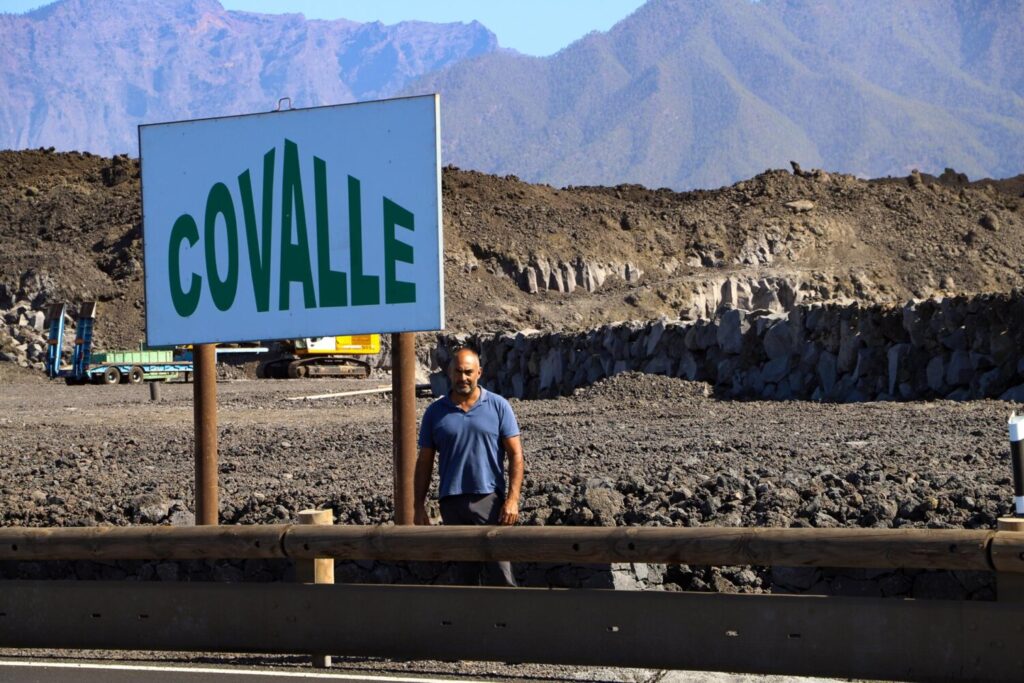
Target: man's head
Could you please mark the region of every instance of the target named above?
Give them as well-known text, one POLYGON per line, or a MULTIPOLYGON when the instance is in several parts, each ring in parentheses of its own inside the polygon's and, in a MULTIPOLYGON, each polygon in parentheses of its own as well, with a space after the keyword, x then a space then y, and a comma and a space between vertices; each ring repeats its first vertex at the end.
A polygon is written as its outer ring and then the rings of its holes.
POLYGON ((459 398, 469 398, 475 391, 482 371, 478 354, 472 349, 464 347, 459 349, 450 362, 448 375, 451 382, 451 390, 453 395, 459 398))

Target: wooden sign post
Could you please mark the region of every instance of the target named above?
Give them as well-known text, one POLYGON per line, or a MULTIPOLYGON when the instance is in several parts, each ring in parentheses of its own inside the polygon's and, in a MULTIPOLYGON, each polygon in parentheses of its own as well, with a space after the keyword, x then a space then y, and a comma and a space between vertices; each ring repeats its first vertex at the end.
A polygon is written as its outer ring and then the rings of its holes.
POLYGON ((416 458, 415 365, 414 332, 392 334, 392 375, 393 445, 394 513, 395 523, 399 525, 411 525, 414 521, 414 491, 416 458))
POLYGON ((197 525, 218 525, 218 478, 217 451, 218 445, 217 422, 216 375, 216 352, 214 344, 201 344, 193 347, 194 381, 195 476, 195 513, 197 525))

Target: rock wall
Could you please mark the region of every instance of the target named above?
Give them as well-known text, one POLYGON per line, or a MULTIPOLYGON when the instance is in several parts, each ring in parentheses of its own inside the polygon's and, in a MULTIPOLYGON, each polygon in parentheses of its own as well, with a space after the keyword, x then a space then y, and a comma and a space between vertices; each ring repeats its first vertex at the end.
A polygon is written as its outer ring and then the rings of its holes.
POLYGON ((644 271, 633 261, 622 262, 587 259, 577 255, 569 258, 551 257, 544 255, 531 255, 525 261, 479 248, 464 256, 459 263, 465 272, 472 272, 481 266, 481 261, 490 261, 492 272, 495 266, 515 282, 518 288, 532 295, 544 290, 571 295, 578 290, 591 293, 601 288, 612 275, 625 283, 638 283, 644 271))
POLYGON ((715 318, 733 308, 745 310, 766 310, 770 312, 787 312, 804 301, 816 301, 833 298, 834 292, 825 287, 820 288, 811 283, 801 282, 796 277, 732 275, 727 277, 695 279, 689 287, 688 302, 679 313, 681 317, 688 320, 695 320, 703 318, 715 318))
MULTIPOLYGON (((445 368, 454 346, 468 342, 480 350, 484 372, 482 384, 510 398, 540 398, 571 394, 575 389, 629 370, 710 382, 718 395, 729 398, 802 399, 842 402, 946 398, 954 400, 993 398, 1024 400, 1024 291, 1005 294, 914 301, 902 306, 824 303, 792 306, 788 311, 728 309, 715 319, 616 323, 576 334, 526 332, 485 335, 439 336, 432 357, 432 370, 445 368)), ((447 390, 444 374, 434 372, 435 391, 447 390)))
MULTIPOLYGON (((713 317, 730 307, 749 309, 765 308, 774 311, 787 311, 802 300, 817 301, 836 299, 848 292, 861 299, 874 300, 875 292, 858 280, 847 284, 808 281, 793 274, 756 274, 742 273, 710 275, 706 271, 679 277, 682 300, 679 315, 684 318, 713 317)), ((570 258, 553 258, 542 255, 531 256, 525 261, 481 250, 450 259, 467 274, 485 265, 491 273, 503 272, 522 291, 532 294, 548 291, 560 294, 594 293, 610 282, 637 284, 645 274, 643 268, 631 261, 615 261, 588 259, 578 256, 570 258)), ((661 264, 662 275, 676 276, 685 265, 672 256, 661 264)), ((689 269, 723 265, 692 256, 686 265, 689 269)))
MULTIPOLYGON (((0 308, 0 362, 10 362, 26 368, 43 371, 47 344, 47 332, 45 314, 43 310, 38 310, 28 301, 18 300, 7 309, 0 308)), ((73 336, 69 342, 66 338, 65 352, 70 353, 73 336)), ((71 326, 72 320, 70 316, 65 316, 65 324, 71 326)))

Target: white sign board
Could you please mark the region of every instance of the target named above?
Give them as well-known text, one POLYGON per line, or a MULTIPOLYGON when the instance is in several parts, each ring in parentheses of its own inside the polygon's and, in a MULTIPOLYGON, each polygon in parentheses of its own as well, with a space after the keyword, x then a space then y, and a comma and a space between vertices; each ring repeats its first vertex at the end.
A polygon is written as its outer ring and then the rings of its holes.
POLYGON ((152 346, 444 329, 438 96, 429 96, 231 117, 140 126, 147 341, 152 346))

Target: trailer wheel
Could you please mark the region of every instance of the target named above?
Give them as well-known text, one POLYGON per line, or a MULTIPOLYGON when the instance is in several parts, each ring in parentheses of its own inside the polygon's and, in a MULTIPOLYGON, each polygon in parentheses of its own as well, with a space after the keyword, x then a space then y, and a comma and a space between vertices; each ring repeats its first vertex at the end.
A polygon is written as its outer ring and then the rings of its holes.
POLYGON ((102 375, 104 384, 111 385, 120 383, 121 379, 121 373, 117 367, 110 366, 106 369, 102 375))
POLYGON ((129 371, 128 376, 128 382, 131 384, 139 384, 143 383, 144 379, 144 373, 141 367, 137 366, 133 366, 129 371))

